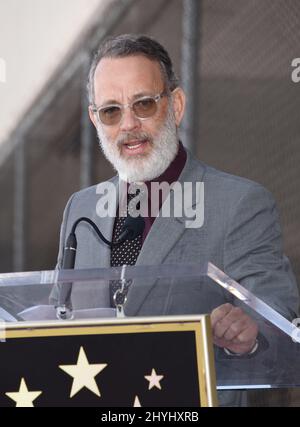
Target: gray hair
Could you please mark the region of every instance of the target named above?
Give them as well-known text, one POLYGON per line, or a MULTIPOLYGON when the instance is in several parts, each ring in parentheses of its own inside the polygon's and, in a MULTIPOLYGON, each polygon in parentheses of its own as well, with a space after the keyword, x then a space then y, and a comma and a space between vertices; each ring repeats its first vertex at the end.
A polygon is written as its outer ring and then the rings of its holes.
POLYGON ((142 55, 153 61, 157 61, 159 63, 165 82, 166 90, 173 91, 178 86, 179 82, 177 77, 174 72, 172 62, 168 53, 162 45, 152 38, 144 35, 130 34, 126 34, 113 37, 107 38, 102 44, 97 52, 96 52, 92 61, 89 73, 87 86, 88 98, 91 105, 94 105, 94 78, 96 69, 101 59, 106 58, 117 58, 138 55, 142 55))

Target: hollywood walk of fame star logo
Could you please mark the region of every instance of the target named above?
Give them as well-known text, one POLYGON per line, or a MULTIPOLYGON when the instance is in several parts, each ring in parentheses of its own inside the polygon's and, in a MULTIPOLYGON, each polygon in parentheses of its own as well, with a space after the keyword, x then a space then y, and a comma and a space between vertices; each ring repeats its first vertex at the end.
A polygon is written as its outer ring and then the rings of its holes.
POLYGON ((152 375, 145 376, 143 377, 149 381, 149 386, 148 390, 150 390, 154 387, 155 387, 161 390, 161 388, 160 381, 165 377, 162 375, 157 375, 155 370, 153 367, 151 374, 152 375))
POLYGON ((58 367, 74 378, 73 381, 70 397, 71 398, 81 390, 85 387, 95 394, 100 397, 101 396, 100 391, 96 382, 95 378, 108 364, 91 364, 89 363, 85 352, 82 346, 79 352, 78 360, 76 365, 61 365, 58 367))
POLYGON ((28 389, 24 378, 21 379, 20 387, 18 392, 9 392, 5 393, 8 397, 16 402, 16 407, 34 407, 33 402, 38 397, 42 394, 42 391, 29 391, 28 389))

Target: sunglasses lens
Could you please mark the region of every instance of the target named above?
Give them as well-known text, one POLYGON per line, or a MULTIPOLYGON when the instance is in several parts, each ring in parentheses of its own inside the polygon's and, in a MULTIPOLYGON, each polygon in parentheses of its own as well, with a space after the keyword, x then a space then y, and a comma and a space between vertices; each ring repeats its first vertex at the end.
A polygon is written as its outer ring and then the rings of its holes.
POLYGON ((112 106, 112 107, 103 108, 99 110, 99 117, 101 122, 106 125, 114 125, 120 122, 122 114, 121 113, 121 108, 116 106, 112 106))
POLYGON ((157 109, 157 105, 155 99, 154 99, 150 97, 148 98, 144 98, 135 102, 134 102, 132 107, 137 117, 142 118, 147 118, 152 116, 156 113, 157 109))
MULTIPOLYGON (((145 97, 138 100, 133 103, 131 107, 136 117, 143 119, 144 118, 148 118, 156 114, 157 108, 157 103, 155 98, 149 97, 145 97)), ((122 109, 123 107, 115 105, 104 107, 98 110, 99 118, 102 123, 109 126, 118 124, 122 118, 122 109)))

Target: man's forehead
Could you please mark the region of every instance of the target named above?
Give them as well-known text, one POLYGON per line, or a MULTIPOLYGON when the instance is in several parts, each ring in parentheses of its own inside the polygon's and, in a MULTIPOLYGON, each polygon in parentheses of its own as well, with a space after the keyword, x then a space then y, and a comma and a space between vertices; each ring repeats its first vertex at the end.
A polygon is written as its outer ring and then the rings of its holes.
POLYGON ((162 72, 159 63, 140 55, 117 58, 103 58, 99 63, 96 69, 94 81, 95 93, 96 99, 114 95, 126 91, 133 92, 133 94, 156 90, 162 90, 164 84, 162 72))

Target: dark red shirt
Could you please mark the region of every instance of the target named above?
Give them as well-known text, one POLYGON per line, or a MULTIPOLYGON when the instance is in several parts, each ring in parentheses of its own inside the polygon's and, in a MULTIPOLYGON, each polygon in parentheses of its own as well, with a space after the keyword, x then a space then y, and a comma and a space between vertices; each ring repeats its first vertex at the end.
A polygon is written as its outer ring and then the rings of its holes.
MULTIPOLYGON (((144 217, 145 221, 145 227, 142 239, 143 244, 157 215, 151 217, 151 183, 154 182, 160 183, 165 182, 170 185, 177 181, 183 169, 186 162, 187 155, 185 150, 180 140, 179 144, 179 148, 176 156, 164 173, 150 181, 146 181, 145 184, 147 185, 148 193, 148 215, 144 217)), ((162 196, 159 199, 159 211, 162 205, 162 196)))

